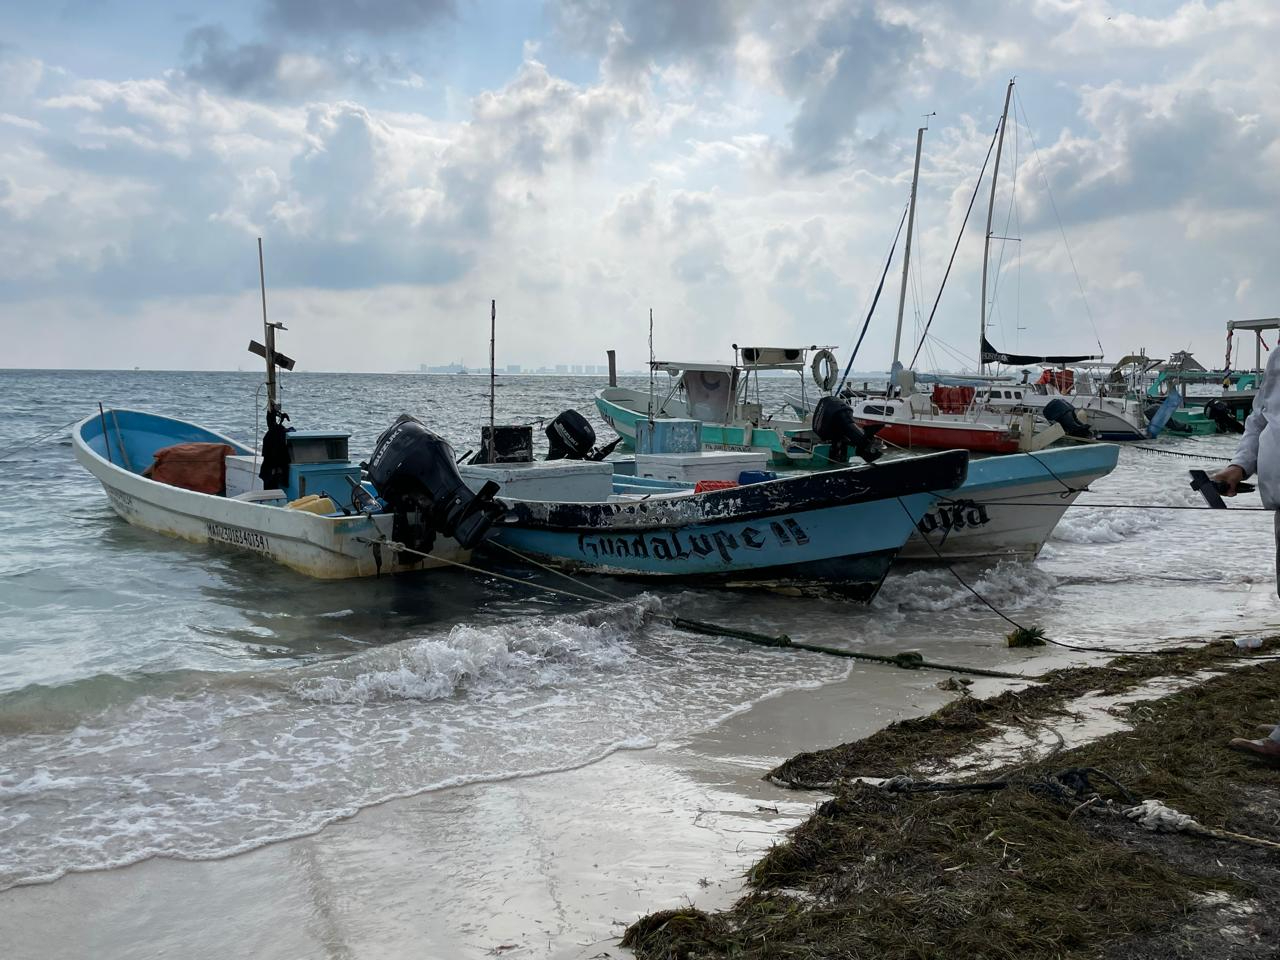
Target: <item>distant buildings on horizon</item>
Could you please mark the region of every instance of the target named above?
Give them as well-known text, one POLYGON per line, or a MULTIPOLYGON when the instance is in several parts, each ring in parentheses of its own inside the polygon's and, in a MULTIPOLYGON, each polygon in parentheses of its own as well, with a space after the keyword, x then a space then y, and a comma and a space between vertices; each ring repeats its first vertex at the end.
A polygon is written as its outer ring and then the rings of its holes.
MULTIPOLYGON (((608 376, 608 364, 559 364, 552 366, 531 367, 526 368, 519 364, 509 364, 498 367, 498 372, 504 375, 575 375, 608 376)), ((439 365, 420 364, 416 372, 428 374, 488 374, 489 367, 468 367, 459 362, 439 365)), ((640 370, 618 370, 620 376, 645 376, 648 372, 640 370)))

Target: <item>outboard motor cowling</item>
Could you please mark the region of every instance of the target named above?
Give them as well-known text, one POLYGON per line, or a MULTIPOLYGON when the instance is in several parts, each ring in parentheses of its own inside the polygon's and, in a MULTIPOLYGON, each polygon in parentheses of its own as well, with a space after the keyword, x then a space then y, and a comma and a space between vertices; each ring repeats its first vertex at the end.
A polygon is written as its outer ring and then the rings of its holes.
POLYGON ((368 465, 368 477, 394 514, 393 537, 413 549, 429 552, 437 533, 453 538, 466 549, 474 548, 484 538, 492 524, 505 514, 507 508, 492 499, 500 487, 489 480, 477 494, 472 492, 456 470, 453 448, 412 416, 403 413, 378 439, 368 465))
POLYGON ((549 442, 549 450, 545 460, 551 461, 563 459, 585 461, 602 461, 622 442, 620 436, 601 448, 595 448, 596 434, 589 421, 575 409, 568 409, 549 422, 544 430, 549 442))
POLYGON ((574 409, 567 409, 545 425, 545 432, 550 444, 547 460, 567 459, 572 460, 589 460, 596 440, 595 430, 584 416, 574 409))
POLYGON ((1240 434, 1244 433, 1245 427, 1234 415, 1226 401, 1220 398, 1212 398, 1204 405, 1204 415, 1215 424, 1219 432, 1240 434))
POLYGON ((832 459, 838 462, 844 462, 850 445, 865 462, 872 463, 884 453, 883 443, 875 439, 875 434, 880 428, 879 424, 864 429, 857 424, 851 406, 846 402, 831 396, 819 399, 812 418, 812 427, 819 439, 832 445, 832 459))
POLYGON ((1065 433, 1070 436, 1080 438, 1090 438, 1092 434, 1090 428, 1081 422, 1074 407, 1064 399, 1054 397, 1044 406, 1043 417, 1050 423, 1055 423, 1062 427, 1065 433))

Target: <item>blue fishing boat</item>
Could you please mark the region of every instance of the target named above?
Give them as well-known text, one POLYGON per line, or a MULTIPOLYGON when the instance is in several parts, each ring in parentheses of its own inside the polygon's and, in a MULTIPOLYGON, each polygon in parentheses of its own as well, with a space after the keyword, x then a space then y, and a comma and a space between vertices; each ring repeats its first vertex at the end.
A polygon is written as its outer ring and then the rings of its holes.
POLYGON ((759 585, 836 593, 862 603, 872 600, 895 557, 929 509, 965 481, 968 456, 963 450, 702 492, 655 487, 648 493, 612 496, 612 474, 608 464, 600 464, 605 488, 597 500, 558 502, 502 498, 508 514, 492 527, 492 541, 524 555, 572 569, 615 575, 665 580, 712 580, 733 585, 759 585))

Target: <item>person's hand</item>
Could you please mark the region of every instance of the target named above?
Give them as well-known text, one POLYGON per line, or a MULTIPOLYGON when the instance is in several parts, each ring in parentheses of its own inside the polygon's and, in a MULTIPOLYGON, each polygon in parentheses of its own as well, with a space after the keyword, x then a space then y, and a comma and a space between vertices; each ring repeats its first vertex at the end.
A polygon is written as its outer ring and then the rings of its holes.
POLYGON ((1245 472, 1240 466, 1232 464, 1210 477, 1213 481, 1226 484, 1226 490, 1222 491, 1225 496, 1232 497, 1237 495, 1239 483, 1245 479, 1245 472))

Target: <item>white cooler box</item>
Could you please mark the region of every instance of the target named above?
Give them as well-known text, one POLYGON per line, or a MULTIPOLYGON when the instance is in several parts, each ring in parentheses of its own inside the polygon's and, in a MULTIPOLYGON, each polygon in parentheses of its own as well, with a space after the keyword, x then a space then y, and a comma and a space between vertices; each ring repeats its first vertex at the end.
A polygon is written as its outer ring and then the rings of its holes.
POLYGON ((261 466, 261 458, 250 455, 229 455, 225 458, 226 470, 226 496, 233 498, 252 491, 262 491, 263 485, 257 474, 261 466))
POLYGON ((768 454, 761 452, 727 451, 705 451, 698 453, 676 454, 637 454, 635 458, 635 474, 640 477, 696 483, 701 480, 724 480, 737 481, 740 474, 745 471, 762 471, 766 469, 768 454))
POLYGON ((612 494, 613 467, 610 463, 564 460, 484 465, 463 465, 458 467, 462 478, 473 491, 478 491, 489 479, 501 485, 498 496, 509 499, 554 502, 606 502, 612 494))

